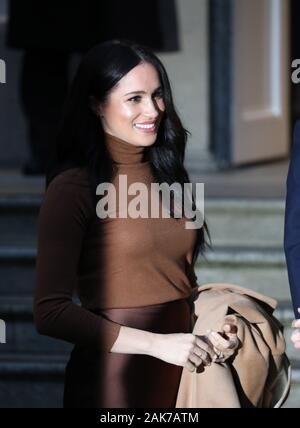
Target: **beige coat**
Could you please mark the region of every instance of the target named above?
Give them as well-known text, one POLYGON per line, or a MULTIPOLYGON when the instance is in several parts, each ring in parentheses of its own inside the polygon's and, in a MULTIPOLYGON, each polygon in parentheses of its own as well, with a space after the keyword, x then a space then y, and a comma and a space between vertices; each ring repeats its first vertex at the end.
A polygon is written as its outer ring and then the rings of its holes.
POLYGON ((237 326, 239 339, 242 345, 239 349, 232 363, 213 363, 201 372, 191 372, 185 368, 183 370, 176 403, 176 408, 214 408, 281 407, 288 395, 290 386, 291 367, 285 352, 285 341, 283 335, 283 327, 272 314, 277 304, 275 300, 254 291, 230 284, 213 284, 202 285, 198 289, 199 293, 194 302, 193 334, 202 335, 209 329, 217 331, 221 331, 223 324, 229 321, 237 326))

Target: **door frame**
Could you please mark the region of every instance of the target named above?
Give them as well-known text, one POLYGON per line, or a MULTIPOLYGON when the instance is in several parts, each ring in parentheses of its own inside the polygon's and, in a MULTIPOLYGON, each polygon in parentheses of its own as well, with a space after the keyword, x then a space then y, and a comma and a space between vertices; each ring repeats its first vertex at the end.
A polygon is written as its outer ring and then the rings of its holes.
MULTIPOLYGON (((236 46, 235 34, 236 20, 235 12, 236 0, 209 0, 209 32, 210 48, 209 52, 210 72, 209 82, 210 90, 210 150, 219 169, 227 169, 234 165, 236 139, 241 134, 236 132, 240 124, 237 121, 236 105, 237 101, 235 75, 237 71, 236 66, 237 61, 234 57, 236 46)), ((288 148, 284 147, 281 151, 281 155, 257 160, 251 162, 243 161, 241 165, 251 165, 274 160, 283 159, 289 156, 288 148)), ((285 113, 291 103, 288 100, 288 87, 283 90, 283 106, 285 113)), ((283 40, 287 40, 287 52, 289 49, 289 34, 284 34, 283 40)), ((287 122, 289 125, 289 112, 287 122)), ((286 146, 290 146, 289 141, 286 146)), ((285 59, 285 50, 283 56, 285 59)), ((289 57, 288 51, 286 57, 289 57)), ((286 131, 282 134, 286 135, 286 131)))

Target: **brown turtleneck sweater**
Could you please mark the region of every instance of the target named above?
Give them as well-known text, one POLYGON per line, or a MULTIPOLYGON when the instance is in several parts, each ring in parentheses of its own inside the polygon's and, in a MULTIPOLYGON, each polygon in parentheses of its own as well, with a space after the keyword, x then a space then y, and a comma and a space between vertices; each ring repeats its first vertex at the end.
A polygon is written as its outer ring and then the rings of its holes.
MULTIPOLYGON (((101 309, 135 307, 158 304, 188 297, 196 283, 196 277, 191 267, 192 254, 196 237, 196 230, 184 228, 186 219, 162 218, 120 218, 121 207, 118 202, 119 188, 119 175, 126 175, 128 188, 133 182, 142 182, 148 187, 148 205, 150 214, 150 183, 154 182, 149 162, 144 160, 144 147, 138 147, 105 133, 107 146, 117 167, 117 173, 112 181, 116 188, 117 203, 116 210, 116 218, 95 218, 86 170, 79 168, 72 168, 56 176, 45 193, 39 216, 38 229, 38 248, 36 268, 36 286, 34 298, 34 318, 37 329, 40 333, 80 345, 90 345, 102 351, 109 352, 117 338, 121 325, 92 312, 101 309), (75 290, 81 302, 81 307, 71 300, 75 290)), ((128 203, 135 198, 135 194, 128 196, 128 203)))

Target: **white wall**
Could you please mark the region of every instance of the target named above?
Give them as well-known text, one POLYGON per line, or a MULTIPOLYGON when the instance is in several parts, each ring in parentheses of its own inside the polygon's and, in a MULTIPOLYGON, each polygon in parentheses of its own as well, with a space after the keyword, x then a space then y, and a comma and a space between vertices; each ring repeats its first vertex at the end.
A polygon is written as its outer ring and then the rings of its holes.
POLYGON ((177 110, 182 120, 184 125, 192 134, 188 142, 187 157, 187 163, 195 166, 200 163, 207 150, 208 144, 208 130, 209 106, 208 75, 209 71, 208 56, 208 0, 177 0, 177 9, 180 41, 182 49, 181 52, 157 54, 166 67, 170 78, 177 110))

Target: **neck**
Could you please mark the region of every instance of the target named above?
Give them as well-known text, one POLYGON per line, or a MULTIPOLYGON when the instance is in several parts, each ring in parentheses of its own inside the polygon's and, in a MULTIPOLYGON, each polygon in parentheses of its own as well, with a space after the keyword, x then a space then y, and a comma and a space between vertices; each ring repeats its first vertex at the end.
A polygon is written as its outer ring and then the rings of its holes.
POLYGON ((114 162, 121 165, 123 164, 126 165, 140 164, 144 162, 144 158, 145 148, 141 146, 136 146, 124 140, 112 135, 105 132, 105 142, 108 149, 114 162))

